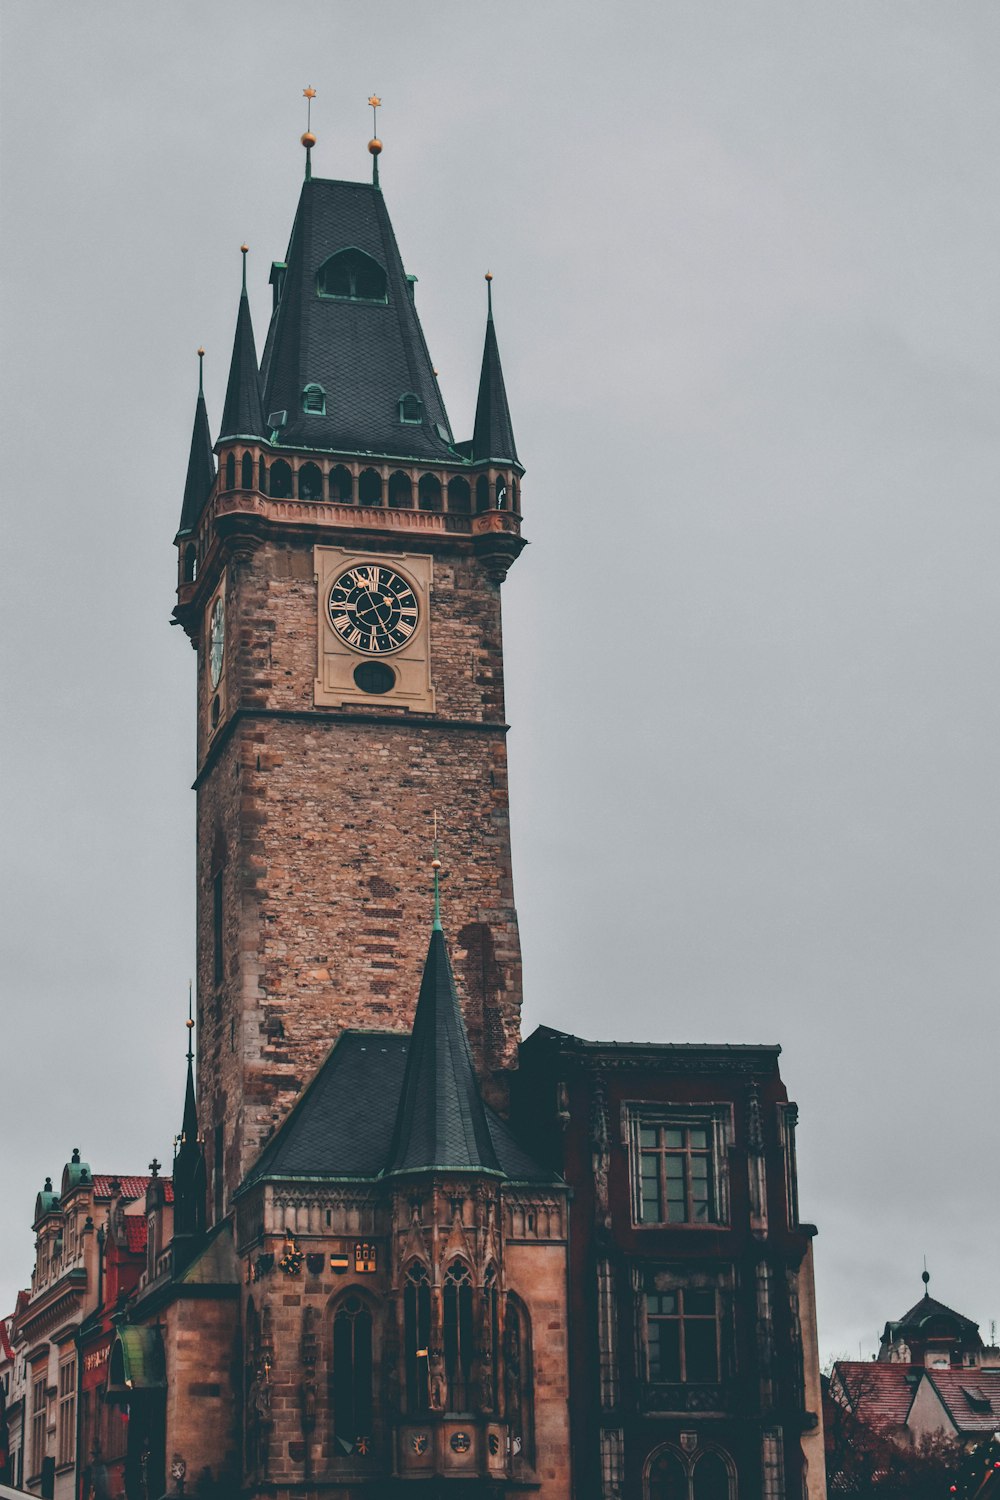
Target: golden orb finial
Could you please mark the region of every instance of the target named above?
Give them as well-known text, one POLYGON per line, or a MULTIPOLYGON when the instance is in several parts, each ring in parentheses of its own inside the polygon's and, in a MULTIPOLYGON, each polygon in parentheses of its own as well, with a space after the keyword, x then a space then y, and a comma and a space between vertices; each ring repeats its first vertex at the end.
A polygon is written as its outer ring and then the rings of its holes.
POLYGON ((485 274, 484 278, 487 282, 491 282, 493 279, 493 274, 488 270, 485 274))
POLYGON ((203 346, 199 346, 197 352, 198 358, 203 358, 205 354, 205 350, 203 346))
POLYGON ((240 249, 241 249, 241 253, 245 255, 248 254, 249 248, 248 244, 242 242, 240 249))
POLYGON ((381 153, 383 146, 381 140, 376 137, 371 139, 368 144, 368 150, 374 157, 381 153))

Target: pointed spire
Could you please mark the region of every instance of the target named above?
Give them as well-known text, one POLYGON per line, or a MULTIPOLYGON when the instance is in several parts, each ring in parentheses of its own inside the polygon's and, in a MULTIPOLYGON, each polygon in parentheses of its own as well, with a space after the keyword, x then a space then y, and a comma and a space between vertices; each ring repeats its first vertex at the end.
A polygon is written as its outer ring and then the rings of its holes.
POLYGON ((307 101, 307 125, 306 130, 301 137, 301 142, 306 151, 305 172, 305 180, 310 181, 312 177, 311 156, 311 151, 316 142, 316 138, 311 129, 311 104, 316 95, 316 90, 310 85, 303 90, 303 96, 307 101))
POLYGON ((199 386, 179 531, 183 533, 193 531, 213 485, 215 477, 215 466, 211 436, 203 388, 203 373, 204 349, 199 347, 199 386))
POLYGON ((474 463, 492 459, 507 462, 518 462, 493 319, 492 300, 492 274, 487 271, 488 316, 471 454, 474 463))
POLYGON ((187 1071, 183 1120, 173 1166, 174 1200, 174 1237, 199 1235, 205 1229, 207 1178, 203 1146, 199 1136, 196 1097, 193 1069, 193 1032, 192 989, 189 984, 189 1012, 186 1024, 188 1032, 187 1071))
MULTIPOLYGON (((502 1175, 474 1069, 439 916, 435 919, 426 958, 397 1115, 385 1175, 434 1170, 484 1172, 502 1175)), ((435 902, 438 907, 438 872, 435 868, 435 902)))
POLYGON ((368 102, 373 112, 373 136, 368 145, 368 149, 372 157, 372 184, 375 189, 380 189, 378 158, 383 148, 382 143, 378 136, 377 117, 377 111, 381 104, 381 98, 374 94, 369 97, 368 102))
POLYGON ((259 440, 265 437, 259 377, 253 330, 246 283, 246 261, 248 246, 244 244, 240 247, 243 258, 242 288, 231 364, 219 441, 237 437, 259 440))

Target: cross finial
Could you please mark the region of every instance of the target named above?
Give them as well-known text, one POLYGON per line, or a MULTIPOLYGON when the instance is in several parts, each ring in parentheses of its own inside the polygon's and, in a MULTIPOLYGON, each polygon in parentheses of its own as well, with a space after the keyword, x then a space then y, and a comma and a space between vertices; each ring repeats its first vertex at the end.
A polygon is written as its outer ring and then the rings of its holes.
POLYGON ((149 1170, 152 1177, 156 1178, 162 1165, 158 1159, 155 1156, 149 1164, 149 1170))

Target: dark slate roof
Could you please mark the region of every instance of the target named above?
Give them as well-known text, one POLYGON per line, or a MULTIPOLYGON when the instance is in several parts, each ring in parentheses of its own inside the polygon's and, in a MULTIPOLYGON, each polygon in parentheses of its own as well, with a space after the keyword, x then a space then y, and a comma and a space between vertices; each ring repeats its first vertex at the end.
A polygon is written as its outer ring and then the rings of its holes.
POLYGON ((219 440, 237 437, 259 439, 265 436, 258 369, 251 315, 245 285, 241 294, 229 377, 219 440))
POLYGON ((449 423, 382 194, 372 185, 314 178, 304 182, 288 248, 280 299, 273 313, 262 362, 263 415, 281 411, 288 413, 278 441, 286 446, 442 460, 450 456, 452 440, 449 423), (331 255, 345 248, 357 248, 378 262, 387 273, 387 303, 381 304, 318 296, 317 274, 331 255), (326 399, 326 415, 304 414, 301 394, 308 383, 322 386, 326 399), (400 423, 399 400, 408 393, 422 401, 423 419, 419 425, 400 423))
POLYGON ((473 462, 492 460, 518 463, 517 455, 494 325, 490 292, 489 308, 471 452, 473 462))
POLYGON ((182 1128, 173 1166, 173 1177, 175 1188, 174 1233, 178 1235, 199 1232, 204 1227, 207 1180, 203 1146, 199 1137, 192 1055, 189 1050, 187 1062, 187 1077, 182 1128))
POLYGON ((541 1024, 521 1045, 522 1051, 534 1052, 544 1049, 564 1054, 581 1054, 606 1053, 610 1056, 641 1056, 652 1064, 661 1062, 668 1066, 672 1058, 682 1059, 699 1053, 708 1059, 718 1056, 723 1066, 726 1059, 759 1059, 761 1068, 772 1070, 781 1051, 780 1044, 676 1043, 603 1041, 588 1040, 541 1024))
POLYGON ((887 1329, 892 1328, 899 1334, 908 1329, 920 1329, 929 1318, 941 1316, 951 1319, 964 1330, 978 1332, 978 1324, 962 1315, 925 1293, 923 1297, 899 1319, 897 1323, 887 1325, 887 1329))
POLYGON ((424 968, 399 1106, 386 1171, 392 1173, 441 1168, 496 1172, 500 1170, 476 1077, 441 927, 434 925, 424 968))
MULTIPOLYGON (((265 1180, 358 1179, 374 1182, 381 1174, 389 1156, 410 1044, 409 1033, 352 1030, 342 1033, 318 1073, 249 1172, 239 1191, 265 1180)), ((502 1173, 515 1182, 543 1182, 556 1180, 521 1148, 503 1121, 486 1107, 485 1113, 492 1147, 502 1173)))
POLYGON ((199 391, 197 400, 179 530, 181 534, 191 532, 196 525, 215 480, 215 464, 206 404, 203 392, 199 391))

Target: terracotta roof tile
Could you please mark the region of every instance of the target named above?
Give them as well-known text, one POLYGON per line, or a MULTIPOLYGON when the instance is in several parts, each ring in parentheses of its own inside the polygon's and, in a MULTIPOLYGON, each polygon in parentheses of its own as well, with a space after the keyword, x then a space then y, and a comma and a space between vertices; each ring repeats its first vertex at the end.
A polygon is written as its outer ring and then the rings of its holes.
POLYGON ((987 1433, 1000 1428, 1000 1369, 956 1368, 952 1369, 928 1369, 926 1374, 961 1433, 987 1433))
POLYGON ((851 1410, 859 1420, 872 1429, 881 1430, 905 1424, 922 1367, 901 1363, 867 1361, 839 1361, 834 1366, 834 1377, 831 1381, 831 1393, 851 1410))
MULTIPOLYGON (((121 1176, 117 1179, 121 1186, 121 1200, 127 1202, 132 1202, 144 1196, 151 1180, 150 1176, 121 1176)), ((115 1174, 95 1174, 93 1179, 96 1201, 111 1201, 111 1185, 115 1180, 115 1174)), ((171 1178, 161 1178, 165 1191, 165 1198, 168 1203, 173 1202, 173 1186, 171 1178)))
POLYGON ((148 1230, 148 1221, 144 1215, 126 1215, 123 1219, 127 1249, 131 1252, 136 1253, 145 1252, 147 1244, 148 1230))

